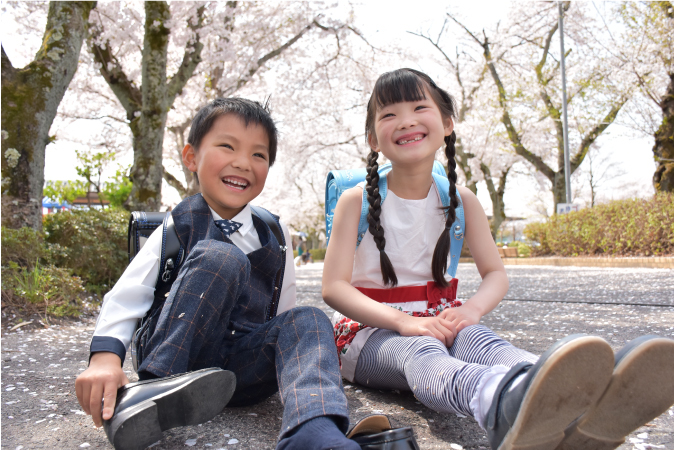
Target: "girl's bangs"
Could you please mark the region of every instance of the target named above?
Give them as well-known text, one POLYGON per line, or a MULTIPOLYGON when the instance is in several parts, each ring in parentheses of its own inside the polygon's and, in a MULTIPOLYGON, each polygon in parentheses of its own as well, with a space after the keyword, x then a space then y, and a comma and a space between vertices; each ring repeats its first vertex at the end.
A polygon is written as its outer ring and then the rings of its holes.
POLYGON ((424 81, 418 76, 409 70, 401 69, 383 74, 377 81, 374 88, 373 95, 378 110, 392 104, 403 102, 412 102, 426 99, 425 92, 426 87, 424 81))

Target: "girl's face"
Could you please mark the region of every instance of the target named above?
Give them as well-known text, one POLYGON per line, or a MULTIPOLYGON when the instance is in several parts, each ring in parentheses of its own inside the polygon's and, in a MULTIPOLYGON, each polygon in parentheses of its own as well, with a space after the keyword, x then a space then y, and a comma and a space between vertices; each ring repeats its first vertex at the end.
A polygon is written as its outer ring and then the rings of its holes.
POLYGON ((369 135, 369 144, 374 151, 383 153, 394 164, 413 164, 435 160, 435 152, 444 144, 444 138, 452 133, 453 123, 451 118, 443 118, 440 110, 432 98, 426 87, 424 93, 425 99, 414 101, 394 103, 377 110, 374 119, 374 133, 369 135))

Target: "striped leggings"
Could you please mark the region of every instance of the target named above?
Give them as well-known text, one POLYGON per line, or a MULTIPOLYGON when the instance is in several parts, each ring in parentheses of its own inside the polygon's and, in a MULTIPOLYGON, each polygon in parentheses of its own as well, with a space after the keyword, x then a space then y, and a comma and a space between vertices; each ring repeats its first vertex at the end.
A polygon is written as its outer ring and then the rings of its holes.
POLYGON ((466 328, 457 334, 452 346, 448 348, 435 338, 423 336, 404 337, 393 331, 382 329, 375 331, 368 339, 359 356, 355 373, 355 382, 376 389, 390 389, 411 390, 420 402, 435 411, 458 413, 472 417, 474 414, 469 405, 476 392, 481 378, 490 371, 492 366, 500 365, 511 367, 522 361, 535 362, 538 358, 534 355, 516 347, 499 337, 491 330, 481 325, 474 325, 466 328))

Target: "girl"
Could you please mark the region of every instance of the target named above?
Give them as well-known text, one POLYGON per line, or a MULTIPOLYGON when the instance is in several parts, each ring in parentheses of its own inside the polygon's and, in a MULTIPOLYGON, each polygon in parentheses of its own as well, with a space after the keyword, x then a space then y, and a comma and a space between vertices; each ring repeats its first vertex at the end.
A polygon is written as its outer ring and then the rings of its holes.
POLYGON ((327 304, 337 311, 333 320, 343 377, 375 389, 411 389, 416 397, 430 409, 473 416, 486 432, 492 448, 554 449, 587 438, 590 444, 567 448, 613 448, 631 431, 664 411, 674 400, 674 384, 662 375, 674 369, 674 341, 650 336, 625 348, 629 362, 615 362, 611 348, 602 338, 575 334, 558 342, 539 358, 506 342, 478 322, 497 305, 508 290, 508 280, 480 203, 470 190, 456 185, 454 115, 454 100, 425 74, 411 69, 402 69, 382 75, 377 81, 367 109, 366 136, 371 149, 368 160, 366 184, 346 191, 337 204, 330 243, 325 259, 322 294, 327 304), (446 274, 452 235, 464 232, 456 218, 462 213, 465 218, 465 237, 483 281, 475 295, 464 303, 456 299, 456 280, 446 274), (671 360, 640 381, 638 403, 646 403, 648 412, 626 413, 629 405, 623 387, 628 373, 632 374, 643 362, 664 358, 671 360), (438 189, 441 180, 431 175, 436 152, 442 145, 448 160, 449 193, 438 189), (357 233, 362 208, 366 205, 369 228, 359 245, 357 233), (390 173, 379 177, 377 160, 380 152, 391 161, 390 173), (616 432, 614 413, 617 407, 621 417, 629 416, 616 432), (652 392, 659 383, 667 392, 663 401, 652 392), (593 407, 571 427, 571 422, 593 407), (445 208, 440 198, 449 198, 445 208), (592 438, 585 432, 592 427, 592 438))

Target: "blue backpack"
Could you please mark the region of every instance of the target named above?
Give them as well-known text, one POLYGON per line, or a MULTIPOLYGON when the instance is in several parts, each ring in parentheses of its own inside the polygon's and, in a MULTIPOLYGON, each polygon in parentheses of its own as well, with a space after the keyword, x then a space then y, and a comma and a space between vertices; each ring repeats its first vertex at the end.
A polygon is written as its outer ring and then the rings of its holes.
MULTIPOLYGON (((344 191, 353 187, 365 180, 367 173, 366 168, 338 170, 329 172, 326 181, 325 204, 326 237, 329 242, 335 208, 338 200, 344 191)), ((464 213, 460 196, 457 190, 459 205, 456 209, 456 219, 451 228, 450 262, 447 273, 455 278, 463 243, 465 224, 464 213)), ((443 206, 449 206, 449 184, 444 167, 439 161, 435 161, 432 174, 437 187, 443 206)), ((358 227, 357 246, 358 247, 369 227, 367 220, 369 205, 365 189, 363 189, 362 209, 358 227)), ((382 206, 385 200, 387 192, 387 179, 386 175, 391 169, 391 164, 387 163, 379 167, 379 190, 382 206)))

